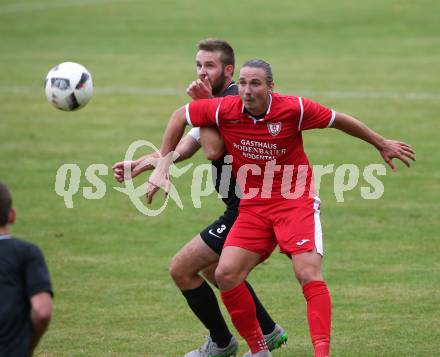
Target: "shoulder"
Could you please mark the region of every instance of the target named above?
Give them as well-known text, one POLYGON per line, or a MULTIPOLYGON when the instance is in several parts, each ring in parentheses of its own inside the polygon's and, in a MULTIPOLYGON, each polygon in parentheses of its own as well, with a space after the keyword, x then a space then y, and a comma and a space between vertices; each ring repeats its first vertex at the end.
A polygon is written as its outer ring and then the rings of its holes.
POLYGON ((43 257, 43 254, 41 249, 35 244, 20 239, 14 238, 12 238, 11 241, 17 253, 24 257, 29 259, 34 258, 39 258, 43 257))
POLYGON ((220 113, 224 116, 228 116, 230 115, 236 117, 236 116, 241 114, 243 105, 241 100, 239 96, 226 96, 228 97, 223 97, 219 103, 218 108, 220 113))
POLYGON ((275 112, 280 113, 288 113, 296 117, 302 112, 302 102, 300 97, 291 95, 285 95, 277 93, 272 93, 272 107, 275 112))
POLYGON ((218 98, 220 99, 219 102, 223 105, 236 105, 239 103, 241 103, 241 100, 239 96, 237 95, 229 95, 227 96, 218 98))
POLYGON ((0 255, 7 257, 9 261, 13 262, 18 266, 23 267, 27 265, 28 263, 38 261, 44 261, 43 253, 40 248, 36 245, 32 243, 13 237, 11 239, 5 240, 1 242, 1 250, 0 255))
POLYGON ((300 97, 292 95, 286 95, 278 93, 274 93, 272 94, 273 100, 273 102, 276 103, 283 105, 296 105, 300 103, 301 99, 300 97))
POLYGON ((235 82, 231 82, 227 89, 222 93, 222 97, 238 95, 238 86, 235 82))

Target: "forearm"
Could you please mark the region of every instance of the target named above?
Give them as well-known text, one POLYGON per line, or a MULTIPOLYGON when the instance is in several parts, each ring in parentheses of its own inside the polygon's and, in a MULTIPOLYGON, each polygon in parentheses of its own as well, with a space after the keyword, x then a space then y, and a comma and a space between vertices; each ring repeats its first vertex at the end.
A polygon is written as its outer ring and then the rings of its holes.
POLYGON ((379 150, 383 147, 385 139, 380 135, 371 129, 363 123, 357 119, 346 114, 342 113, 336 113, 335 120, 332 127, 340 130, 350 135, 361 139, 369 143, 374 146, 379 150))
POLYGON ((52 303, 50 295, 47 293, 41 293, 32 298, 31 302, 32 306, 30 315, 32 327, 32 332, 30 337, 29 346, 29 354, 31 357, 41 338, 47 330, 50 323, 52 312, 52 303))
MULTIPOLYGON (((176 148, 173 153, 173 162, 179 162, 184 160, 192 156, 200 147, 200 146, 196 140, 188 135, 180 140, 176 148)), ((161 157, 161 153, 158 151, 141 157, 137 160, 135 162, 132 173, 134 177, 143 172, 154 170, 157 166, 159 161, 161 157)))
POLYGON ((29 356, 33 356, 33 354, 41 338, 47 330, 50 322, 49 320, 47 321, 32 321, 32 327, 33 325, 32 333, 30 337, 29 350, 29 356))
POLYGON ((139 172, 149 171, 154 169, 155 165, 155 164, 160 157, 160 153, 158 152, 153 152, 155 153, 148 154, 143 156, 136 160, 135 164, 135 168, 139 170, 139 172))
POLYGON ((180 141, 175 150, 175 157, 174 162, 179 162, 187 159, 191 157, 200 149, 200 145, 196 139, 189 135, 185 135, 180 141))
POLYGON ((160 152, 161 150, 161 158, 159 161, 158 165, 162 166, 163 165, 169 166, 173 161, 176 157, 176 153, 174 151, 182 137, 186 126, 187 125, 185 112, 185 108, 183 107, 173 113, 168 124, 163 137, 160 152), (172 151, 173 155, 169 155, 172 151))

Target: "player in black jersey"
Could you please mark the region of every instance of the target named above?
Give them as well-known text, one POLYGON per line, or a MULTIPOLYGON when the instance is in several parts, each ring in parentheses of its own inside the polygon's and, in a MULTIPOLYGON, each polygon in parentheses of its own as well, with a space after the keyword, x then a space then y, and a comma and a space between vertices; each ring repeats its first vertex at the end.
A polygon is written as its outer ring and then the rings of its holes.
MULTIPOLYGON (((229 330, 220 311, 217 299, 212 289, 203 277, 215 285, 214 272, 226 238, 238 214, 239 199, 235 192, 235 180, 232 176, 228 189, 221 188, 220 181, 225 163, 225 148, 216 129, 208 128, 193 128, 180 142, 175 151, 180 155, 175 161, 182 161, 192 156, 202 147, 207 158, 211 161, 216 173, 215 188, 221 195, 226 207, 224 214, 198 234, 179 251, 173 258, 170 265, 170 273, 174 281, 186 299, 188 304, 194 313, 210 332, 207 342, 199 348, 186 354, 185 357, 222 357, 235 356, 238 348, 238 343, 229 330)), ((233 49, 226 41, 209 39, 199 42, 196 57, 197 74, 198 79, 190 84, 186 93, 195 100, 212 97, 218 97, 238 94, 238 87, 232 80, 234 71, 235 59, 233 49)), ((269 348, 273 350, 279 347, 287 341, 287 334, 284 329, 273 321, 257 297, 251 286, 247 283, 248 288, 255 302, 257 313, 257 317, 269 348)), ((131 167, 131 173, 124 173, 124 162, 119 162, 113 165, 114 176, 120 182, 154 168, 154 162, 158 157, 158 152, 142 157, 125 165, 131 167)))
POLYGON ((14 223, 16 215, 15 211, 12 207, 12 200, 11 195, 6 185, 0 182, 0 357, 25 357, 32 356, 36 346, 48 327, 52 313, 52 290, 48 272, 41 250, 33 244, 22 241, 12 237, 9 231, 9 225, 14 223))

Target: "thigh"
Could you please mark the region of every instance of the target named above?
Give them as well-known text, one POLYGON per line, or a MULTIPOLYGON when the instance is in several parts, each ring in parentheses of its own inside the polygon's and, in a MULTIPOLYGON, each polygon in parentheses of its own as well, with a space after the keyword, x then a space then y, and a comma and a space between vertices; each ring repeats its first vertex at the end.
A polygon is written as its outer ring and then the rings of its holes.
POLYGON ((255 212, 250 208, 240 208, 240 213, 231 230, 225 242, 224 249, 228 247, 238 247, 257 254, 260 256, 260 261, 267 259, 273 251, 276 246, 275 234, 272 227, 272 223, 262 216, 255 212))
POLYGON ((200 232, 200 236, 207 246, 211 248, 216 254, 220 255, 227 237, 234 223, 237 216, 235 211, 231 213, 225 212, 225 214, 220 217, 210 225, 200 232))
POLYGON ((315 251, 322 256, 323 252, 322 232, 320 220, 320 202, 318 198, 313 199, 309 198, 294 200, 285 200, 277 207, 273 214, 274 220, 274 229, 281 252, 289 256, 315 251))
POLYGON ((231 289, 244 281, 252 269, 261 262, 261 258, 260 254, 251 251, 240 247, 232 246, 226 246, 223 251, 216 271, 216 279, 221 290, 224 291, 231 289))
POLYGON ((217 263, 219 259, 219 255, 214 252, 203 240, 200 235, 197 235, 180 250, 173 258, 173 266, 177 269, 187 272, 197 273, 205 268, 217 263))

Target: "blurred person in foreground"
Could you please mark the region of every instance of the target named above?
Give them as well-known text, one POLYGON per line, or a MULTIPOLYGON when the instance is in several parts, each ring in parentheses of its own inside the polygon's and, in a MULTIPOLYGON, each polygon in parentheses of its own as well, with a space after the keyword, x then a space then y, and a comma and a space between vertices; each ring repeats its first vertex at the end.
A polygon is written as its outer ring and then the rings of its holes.
POLYGON ((14 238, 10 232, 10 226, 16 221, 16 212, 12 205, 12 196, 6 185, 0 182, 0 357, 19 357, 32 356, 38 344, 49 325, 52 314, 52 301, 53 293, 47 267, 42 252, 36 245, 14 238))

